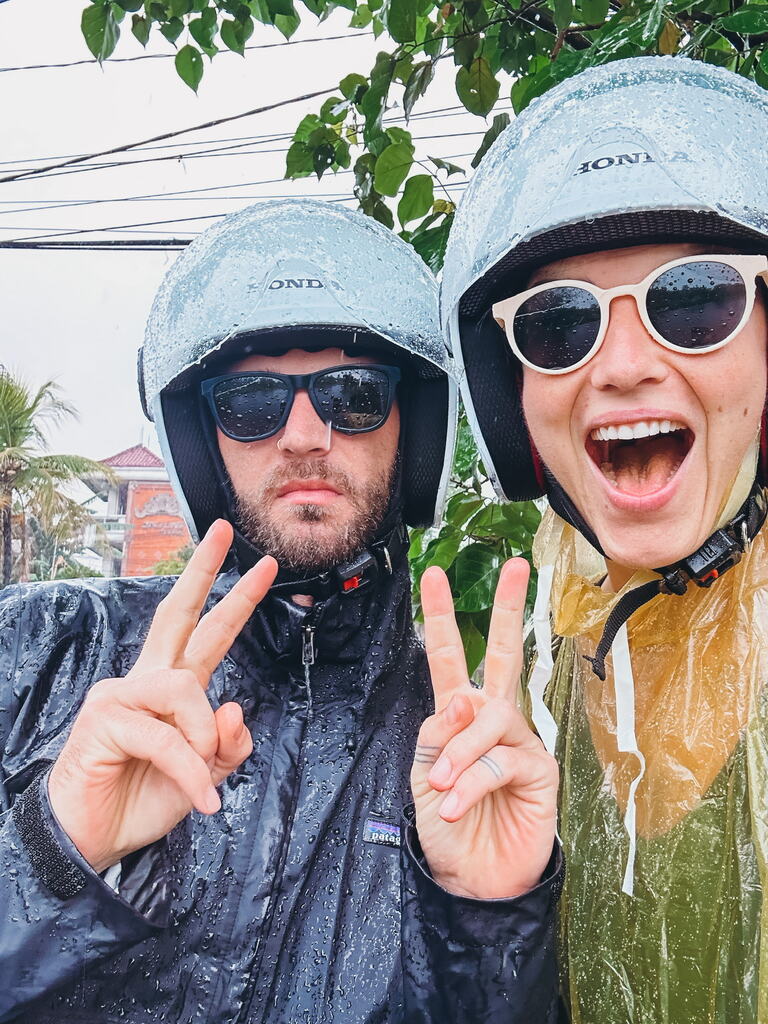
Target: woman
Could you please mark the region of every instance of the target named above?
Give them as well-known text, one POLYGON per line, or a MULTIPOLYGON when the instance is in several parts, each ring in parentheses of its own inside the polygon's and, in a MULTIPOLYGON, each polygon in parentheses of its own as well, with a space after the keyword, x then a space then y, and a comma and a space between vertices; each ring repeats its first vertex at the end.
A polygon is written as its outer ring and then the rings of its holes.
POLYGON ((486 466, 503 497, 550 499, 534 550, 540 574, 534 633, 539 658, 528 683, 533 721, 561 764, 560 825, 568 869, 561 907, 561 964, 564 998, 573 1021, 601 1024, 733 1024, 768 1020, 768 932, 762 927, 768 848, 768 534, 765 521, 766 292, 768 240, 768 96, 755 84, 728 72, 684 59, 643 57, 591 70, 552 90, 513 123, 490 150, 460 206, 445 262, 443 312, 451 344, 464 373, 463 397, 486 466))

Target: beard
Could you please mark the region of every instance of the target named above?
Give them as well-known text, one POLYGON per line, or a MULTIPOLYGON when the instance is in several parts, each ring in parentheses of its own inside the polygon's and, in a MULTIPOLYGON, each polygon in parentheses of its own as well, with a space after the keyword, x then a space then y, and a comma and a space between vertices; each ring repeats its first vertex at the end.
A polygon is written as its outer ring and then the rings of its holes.
POLYGON ((364 486, 357 485, 346 473, 330 468, 324 459, 309 459, 274 470, 262 486, 258 494, 247 493, 235 495, 235 516, 240 531, 259 550, 276 558, 281 568, 301 574, 323 572, 337 565, 350 561, 374 538, 386 515, 397 465, 397 459, 382 477, 364 486), (273 505, 278 491, 286 482, 311 478, 328 482, 342 493, 352 507, 352 513, 347 512, 342 522, 335 521, 337 514, 326 506, 308 503, 291 506, 278 512, 273 505))

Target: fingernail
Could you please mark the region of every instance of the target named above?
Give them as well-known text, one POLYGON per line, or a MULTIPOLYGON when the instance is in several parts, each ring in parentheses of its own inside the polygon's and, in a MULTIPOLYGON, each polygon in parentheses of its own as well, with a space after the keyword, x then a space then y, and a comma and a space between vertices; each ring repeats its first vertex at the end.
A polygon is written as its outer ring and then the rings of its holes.
POLYGON ((448 756, 443 754, 439 758, 429 773, 429 779, 434 783, 439 785, 448 783, 452 773, 452 765, 448 756))
POLYGON ((216 791, 213 787, 209 792, 205 805, 207 813, 212 814, 217 813, 221 808, 221 801, 216 791))
POLYGON ((459 799, 456 793, 452 791, 446 796, 441 805, 439 813, 444 818, 454 817, 459 808, 459 799))

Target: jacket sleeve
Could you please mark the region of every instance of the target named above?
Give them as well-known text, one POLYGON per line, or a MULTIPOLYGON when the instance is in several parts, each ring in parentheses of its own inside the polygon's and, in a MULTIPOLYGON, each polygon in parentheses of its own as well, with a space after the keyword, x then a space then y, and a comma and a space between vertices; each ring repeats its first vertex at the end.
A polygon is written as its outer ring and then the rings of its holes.
POLYGON ((564 870, 561 848, 557 844, 542 879, 534 889, 514 899, 481 901, 456 896, 441 888, 431 876, 419 844, 411 807, 407 809, 402 851, 402 958, 405 1024, 449 1024, 471 1021, 491 1021, 495 1024, 559 1024, 558 973, 555 952, 556 905, 562 889, 564 870))
MULTIPOLYGON (((81 856, 56 820, 47 798, 47 768, 51 762, 30 746, 28 764, 8 777, 8 765, 0 778, 0 1022, 11 1021, 36 999, 75 979, 88 966, 158 932, 166 923, 168 905, 163 893, 139 888, 131 902, 112 890, 81 856)), ((30 638, 23 633, 23 603, 10 587, 0 600, 0 721, 4 726, 0 739, 8 750, 8 736, 19 731, 19 722, 31 701, 41 706, 45 680, 36 689, 27 678, 19 685, 21 654, 30 646, 30 638)), ((38 636, 34 640, 55 646, 55 636, 38 636)))

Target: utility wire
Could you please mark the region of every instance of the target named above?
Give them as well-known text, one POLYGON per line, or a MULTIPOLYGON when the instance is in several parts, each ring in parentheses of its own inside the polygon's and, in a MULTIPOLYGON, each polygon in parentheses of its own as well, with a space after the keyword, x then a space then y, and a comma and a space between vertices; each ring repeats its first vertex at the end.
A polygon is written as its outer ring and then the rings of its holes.
MULTIPOLYGON (((42 157, 29 157, 22 160, 0 161, 0 167, 8 167, 20 164, 27 164, 43 161, 60 161, 69 164, 128 149, 140 152, 147 150, 174 148, 184 146, 200 146, 201 142, 175 142, 173 146, 138 143, 105 153, 89 154, 70 154, 42 157)), ((220 143, 259 142, 275 142, 293 139, 293 133, 266 133, 266 134, 241 137, 235 137, 205 141, 202 145, 212 145, 220 143)), ((473 116, 460 105, 412 114, 409 121, 440 119, 453 116, 473 116)), ((384 118, 384 125, 393 124, 405 121, 405 115, 401 114, 384 118)), ((157 138, 162 139, 198 129, 191 128, 157 138)), ((26 167, 24 171, 43 173, 48 168, 36 168, 26 167)), ((500 111, 510 108, 511 104, 501 104, 494 109, 500 111)), ((222 122, 218 121, 203 125, 198 128, 205 128, 222 122)), ((113 163, 94 166, 101 167, 109 167, 117 165, 113 163)), ((77 170, 90 170, 89 166, 77 170)), ((15 180, 4 178, 0 181, 15 180)), ((127 165, 135 161, 125 161, 127 165)), ((64 164, 56 164, 57 168, 64 164)), ((248 116, 245 114, 234 117, 248 116)), ((146 142, 157 141, 153 139, 146 142)))
POLYGON ((130 150, 138 146, 144 146, 154 142, 161 142, 179 135, 202 130, 243 118, 323 96, 333 92, 333 88, 329 88, 260 107, 234 115, 221 118, 188 128, 166 133, 133 143, 125 144, 111 149, 73 158, 58 164, 48 165, 44 167, 20 172, 1 178, 0 183, 6 183, 53 171, 77 163, 130 150))
MULTIPOLYGON (((127 202, 151 201, 188 202, 204 201, 209 198, 218 198, 199 194, 211 191, 237 187, 251 187, 276 184, 292 179, 280 178, 207 187, 176 192, 147 194, 136 196, 78 200, 0 200, 0 208, 4 205, 14 207, 10 209, 0 209, 0 217, 14 214, 30 212, 41 212, 56 209, 127 202), (26 202, 45 204, 33 206, 18 206, 26 202)), ((414 137, 415 142, 429 141, 448 138, 457 138, 482 134, 482 130, 475 132, 451 133, 414 137)), ((220 196, 217 201, 231 201, 241 199, 258 199, 260 196, 220 196)), ((439 159, 452 160, 466 158, 474 154, 468 153, 442 155, 439 159)), ((354 173, 354 169, 350 168, 333 172, 334 178, 354 173)), ((224 153, 220 155, 244 155, 238 154, 224 153)))
MULTIPOLYGON (((126 231, 170 224, 180 224, 194 221, 222 219, 229 214, 216 212, 186 217, 179 217, 152 221, 92 228, 67 229, 21 228, 6 226, 1 230, 30 230, 46 233, 20 237, 13 241, 25 241, 70 235, 99 233, 111 231, 126 231)), ((328 193, 319 197, 328 202, 355 201, 355 196, 349 193, 340 193, 328 193)), ((283 194, 256 197, 261 200, 274 200, 294 198, 298 199, 317 198, 317 196, 283 194)), ((443 187, 450 191, 463 190, 466 183, 445 183, 443 187)))
MULTIPOLYGON (((110 58, 101 62, 96 59, 84 59, 70 62, 0 68, 0 73, 36 70, 59 69, 85 65, 102 64, 130 63, 150 59, 164 59, 175 58, 176 53, 163 53, 161 54, 144 54, 128 58, 110 58)), ((262 50, 309 43, 335 41, 356 37, 371 36, 373 32, 353 32, 334 36, 289 40, 277 43, 265 44, 256 44, 244 47, 246 51, 262 50)), ((220 53, 230 53, 233 52, 223 48, 220 53)))

